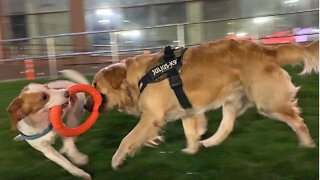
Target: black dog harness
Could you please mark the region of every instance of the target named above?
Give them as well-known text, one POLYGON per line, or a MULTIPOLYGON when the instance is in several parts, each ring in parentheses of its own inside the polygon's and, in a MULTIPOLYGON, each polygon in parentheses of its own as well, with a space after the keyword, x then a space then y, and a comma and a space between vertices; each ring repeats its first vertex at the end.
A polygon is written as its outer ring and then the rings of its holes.
POLYGON ((149 83, 156 83, 168 78, 169 80, 170 86, 174 92, 181 106, 185 109, 192 108, 192 106, 187 97, 183 89, 183 86, 182 81, 180 77, 179 70, 180 70, 182 65, 183 55, 186 50, 186 48, 180 47, 173 48, 169 46, 165 47, 163 62, 162 62, 158 65, 157 66, 152 68, 143 76, 138 85, 139 85, 140 93, 144 92, 143 91, 149 83), (180 55, 174 55, 179 53, 180 51, 180 55))

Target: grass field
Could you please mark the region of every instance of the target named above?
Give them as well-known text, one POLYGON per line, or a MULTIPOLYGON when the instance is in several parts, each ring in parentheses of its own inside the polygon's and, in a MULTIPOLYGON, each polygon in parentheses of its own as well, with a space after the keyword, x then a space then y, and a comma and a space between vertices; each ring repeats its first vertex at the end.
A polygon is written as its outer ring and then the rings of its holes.
MULTIPOLYGON (((135 125, 139 119, 131 116, 113 111, 101 116, 93 128, 79 138, 77 143, 80 150, 89 155, 91 162, 82 168, 91 174, 94 179, 210 179, 257 179, 261 180, 280 179, 319 179, 319 151, 318 147, 314 149, 299 148, 296 135, 288 126, 280 122, 269 119, 256 113, 253 107, 237 120, 234 130, 228 139, 219 146, 207 149, 202 149, 196 154, 191 156, 181 153, 180 149, 185 148, 185 141, 181 121, 170 123, 164 129, 166 142, 155 148, 144 147, 134 158, 128 159, 123 170, 119 171, 112 171, 110 163, 111 159, 121 140, 135 125)), ((6 112, 6 108, 13 99, 28 82, 24 81, 0 83, 0 96, 1 100, 0 107, 0 179, 77 179, 66 172, 63 168, 48 160, 40 153, 33 149, 25 142, 13 142, 12 138, 18 133, 10 130, 10 124, 6 112)), ((303 77, 296 76, 301 67, 287 68, 293 78, 294 84, 302 87, 298 95, 299 103, 303 110, 302 115, 315 141, 319 146, 319 80, 316 74, 303 77)), ((209 124, 207 136, 212 135, 217 128, 221 119, 221 109, 207 113, 209 124)), ((44 79, 36 82, 45 82, 44 79)), ((57 146, 62 143, 58 141, 57 146)))

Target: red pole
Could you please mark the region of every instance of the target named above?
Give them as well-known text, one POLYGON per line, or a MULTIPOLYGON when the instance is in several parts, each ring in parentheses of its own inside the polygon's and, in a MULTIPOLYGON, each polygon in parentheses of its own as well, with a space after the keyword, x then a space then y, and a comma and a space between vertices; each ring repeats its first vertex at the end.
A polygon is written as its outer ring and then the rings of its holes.
POLYGON ((24 61, 25 67, 25 76, 27 80, 34 80, 35 78, 35 76, 34 63, 32 59, 28 59, 24 61))

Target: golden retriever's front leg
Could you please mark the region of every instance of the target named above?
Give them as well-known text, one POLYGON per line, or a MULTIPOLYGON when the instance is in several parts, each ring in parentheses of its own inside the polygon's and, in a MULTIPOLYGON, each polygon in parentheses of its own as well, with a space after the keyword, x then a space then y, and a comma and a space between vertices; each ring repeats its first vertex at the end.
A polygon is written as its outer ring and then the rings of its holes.
POLYGON ((198 114, 200 115, 189 117, 183 118, 182 120, 184 131, 186 137, 187 143, 187 147, 184 149, 182 149, 182 152, 189 154, 193 154, 197 152, 199 148, 199 144, 198 142, 200 139, 201 135, 202 135, 206 132, 206 128, 207 124, 206 119, 204 114, 198 114))
POLYGON ((140 120, 134 129, 122 140, 118 149, 114 155, 111 164, 113 169, 116 170, 122 165, 127 155, 132 156, 134 156, 135 152, 145 143, 149 141, 153 137, 157 136, 160 129, 165 123, 164 119, 162 118, 156 118, 156 116, 152 114, 143 113, 140 120))

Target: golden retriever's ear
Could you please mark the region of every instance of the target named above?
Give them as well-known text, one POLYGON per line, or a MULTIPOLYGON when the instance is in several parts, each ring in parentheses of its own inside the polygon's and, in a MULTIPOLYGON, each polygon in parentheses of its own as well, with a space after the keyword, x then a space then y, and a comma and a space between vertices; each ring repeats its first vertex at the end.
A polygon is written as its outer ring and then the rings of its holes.
POLYGON ((152 54, 154 58, 158 60, 159 59, 163 57, 164 55, 164 51, 162 50, 157 52, 152 54))
POLYGON ((19 98, 15 98, 11 103, 7 109, 8 114, 9 114, 11 121, 12 129, 16 129, 17 127, 17 123, 23 118, 27 116, 27 113, 23 110, 22 105, 23 107, 23 99, 19 98))
POLYGON ((112 88, 116 89, 119 88, 122 82, 126 75, 126 69, 125 67, 117 66, 111 69, 109 70, 111 71, 105 71, 104 75, 105 79, 111 83, 112 88))
POLYGON ((135 60, 132 58, 128 58, 122 61, 126 62, 125 63, 128 68, 133 62, 135 60))

